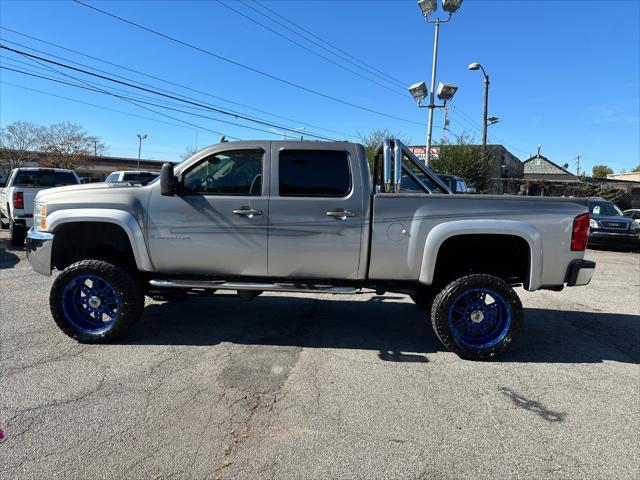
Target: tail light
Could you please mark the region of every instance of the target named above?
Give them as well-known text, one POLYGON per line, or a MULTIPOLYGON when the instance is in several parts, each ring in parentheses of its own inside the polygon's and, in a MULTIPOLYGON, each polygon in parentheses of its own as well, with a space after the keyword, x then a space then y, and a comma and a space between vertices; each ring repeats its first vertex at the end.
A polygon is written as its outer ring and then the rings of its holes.
POLYGON ((19 209, 24 209, 24 201, 23 192, 18 191, 13 193, 13 204, 14 208, 19 209))
POLYGON ((571 246, 571 251, 584 251, 586 248, 588 239, 590 218, 588 213, 583 213, 574 218, 573 223, 571 246))

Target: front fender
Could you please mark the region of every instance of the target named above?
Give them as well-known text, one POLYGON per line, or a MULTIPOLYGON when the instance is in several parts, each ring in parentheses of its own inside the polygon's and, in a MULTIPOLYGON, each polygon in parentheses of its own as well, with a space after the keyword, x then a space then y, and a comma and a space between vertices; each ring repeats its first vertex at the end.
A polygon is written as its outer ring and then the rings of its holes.
POLYGON ((153 271, 154 269, 149 256, 142 229, 132 214, 122 210, 106 209, 95 209, 83 209, 61 210, 54 212, 47 216, 47 228, 49 232, 55 233, 56 228, 66 223, 85 222, 104 222, 116 224, 122 228, 126 233, 129 239, 133 252, 137 268, 141 271, 153 271))
POLYGON ((441 246, 448 239, 455 236, 473 234, 496 234, 517 236, 525 240, 529 246, 530 260, 528 278, 524 286, 528 290, 536 290, 541 286, 542 263, 543 255, 542 238, 540 232, 531 225, 523 222, 507 220, 460 220, 439 224, 430 231, 425 242, 419 278, 419 282, 428 285, 433 283, 437 258, 441 246))

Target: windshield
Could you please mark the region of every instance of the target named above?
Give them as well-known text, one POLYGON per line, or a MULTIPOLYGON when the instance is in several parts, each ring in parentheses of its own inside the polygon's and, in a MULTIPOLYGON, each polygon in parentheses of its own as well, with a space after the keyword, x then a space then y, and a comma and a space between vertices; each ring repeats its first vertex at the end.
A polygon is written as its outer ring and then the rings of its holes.
POLYGON ((13 182, 13 186, 26 187, 54 187, 68 185, 78 184, 78 181, 75 175, 71 172, 48 170, 20 170, 17 174, 13 182))
POLYGON ((138 184, 145 185, 159 176, 159 173, 149 172, 136 172, 134 173, 125 173, 124 175, 123 182, 138 184))
POLYGON ((594 215, 607 216, 623 216, 622 212, 615 204, 607 202, 594 202, 589 205, 591 215, 592 214, 594 215))

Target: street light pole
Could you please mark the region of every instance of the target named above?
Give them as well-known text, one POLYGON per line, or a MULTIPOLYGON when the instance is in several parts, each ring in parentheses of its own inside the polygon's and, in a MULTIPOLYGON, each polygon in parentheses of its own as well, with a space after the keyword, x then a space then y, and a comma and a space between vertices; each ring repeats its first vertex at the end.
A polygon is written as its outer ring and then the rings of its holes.
POLYGON ((489 77, 482 65, 478 62, 475 62, 469 65, 469 70, 481 70, 484 78, 484 97, 483 118, 482 141, 482 154, 484 158, 486 152, 487 138, 488 116, 488 102, 489 86, 490 82, 489 77))
POLYGON ((432 65, 432 71, 429 98, 429 105, 427 133, 427 142, 425 154, 425 162, 428 167, 431 156, 432 132, 434 111, 435 107, 434 96, 437 62, 438 43, 439 37, 440 19, 437 19, 435 23, 435 28, 434 45, 432 65))
POLYGON ((430 87, 429 96, 429 103, 427 106, 429 109, 427 129, 427 142, 425 156, 425 162, 428 167, 431 156, 431 149, 434 109, 436 108, 434 95, 436 75, 438 45, 440 24, 445 23, 451 20, 453 14, 457 12, 462 4, 463 0, 441 0, 441 4, 442 8, 448 15, 446 19, 437 18, 431 21, 428 16, 437 11, 438 5, 437 0, 418 0, 418 6, 426 22, 435 24, 434 44, 430 87))
POLYGON ((142 140, 147 138, 147 134, 137 134, 137 136, 139 140, 139 150, 138 155, 137 168, 135 169, 139 170, 139 166, 141 157, 141 148, 142 140))

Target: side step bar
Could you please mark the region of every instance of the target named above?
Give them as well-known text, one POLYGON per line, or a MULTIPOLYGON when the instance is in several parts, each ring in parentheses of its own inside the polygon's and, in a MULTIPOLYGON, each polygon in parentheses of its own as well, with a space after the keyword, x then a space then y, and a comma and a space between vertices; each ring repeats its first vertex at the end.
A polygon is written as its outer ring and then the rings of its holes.
POLYGON ((315 293, 346 294, 352 294, 359 293, 360 290, 350 287, 337 287, 329 285, 300 284, 288 283, 265 283, 243 282, 209 281, 187 280, 150 280, 149 282, 153 287, 164 288, 203 289, 230 290, 242 290, 265 291, 315 293))

